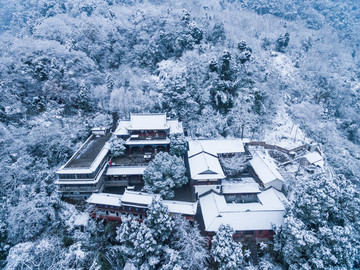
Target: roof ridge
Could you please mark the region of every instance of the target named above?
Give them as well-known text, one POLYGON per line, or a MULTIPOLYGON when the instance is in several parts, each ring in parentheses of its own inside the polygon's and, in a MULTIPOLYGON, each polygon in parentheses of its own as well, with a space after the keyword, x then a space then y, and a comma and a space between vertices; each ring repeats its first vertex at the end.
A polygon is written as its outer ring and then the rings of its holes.
MULTIPOLYGON (((272 168, 270 168, 265 160, 268 160, 266 161, 270 162, 267 158, 265 154, 266 159, 264 158, 263 158, 256 152, 257 155, 260 159, 270 171, 273 176, 277 179, 278 179, 278 178, 273 171, 272 168)), ((281 180, 280 178, 279 180, 281 180)))

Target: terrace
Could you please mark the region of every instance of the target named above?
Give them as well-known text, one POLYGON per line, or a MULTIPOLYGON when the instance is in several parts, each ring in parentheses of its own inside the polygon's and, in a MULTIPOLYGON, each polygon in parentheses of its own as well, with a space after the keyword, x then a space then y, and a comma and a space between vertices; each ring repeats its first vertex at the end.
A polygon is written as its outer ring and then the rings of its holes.
POLYGON ((105 144, 109 139, 111 135, 110 133, 106 134, 107 135, 97 137, 97 136, 92 135, 79 151, 79 152, 75 154, 73 158, 66 164, 65 168, 89 168, 95 160, 104 146, 105 144))
POLYGON ((154 156, 155 155, 149 154, 145 154, 137 152, 134 152, 130 154, 126 154, 125 156, 121 157, 113 157, 111 160, 111 166, 130 166, 128 167, 135 166, 147 166, 149 162, 154 156))

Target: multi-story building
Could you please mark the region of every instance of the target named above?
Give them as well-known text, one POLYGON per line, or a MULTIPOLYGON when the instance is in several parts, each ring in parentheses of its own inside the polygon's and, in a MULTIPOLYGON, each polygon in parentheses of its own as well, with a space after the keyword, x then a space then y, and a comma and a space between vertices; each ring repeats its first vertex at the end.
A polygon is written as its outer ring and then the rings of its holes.
POLYGON ((85 199, 93 193, 96 192, 101 192, 103 188, 104 177, 103 176, 106 169, 109 157, 109 146, 108 141, 111 135, 110 133, 106 131, 101 135, 92 134, 68 161, 68 162, 57 170, 58 179, 55 184, 59 185, 59 190, 63 195, 63 197, 78 199, 85 199))
POLYGON ((183 133, 182 123, 176 119, 171 119, 167 118, 165 113, 160 113, 156 114, 131 114, 129 119, 125 120, 121 120, 117 128, 113 134, 106 128, 92 128, 92 134, 70 159, 70 160, 56 172, 59 178, 55 183, 60 187, 59 191, 66 197, 74 199, 85 199, 95 192, 101 192, 105 187, 124 186, 142 184, 142 176, 147 165, 158 151, 169 151, 170 140, 169 135, 176 133, 183 133), (124 157, 111 158, 109 140, 112 136, 116 136, 125 140, 126 151, 124 157))
POLYGON ((102 193, 94 193, 86 200, 92 207, 90 215, 94 218, 97 218, 109 220, 120 221, 123 216, 131 216, 134 218, 141 220, 147 216, 147 212, 153 200, 158 200, 168 207, 170 214, 179 214, 193 222, 197 211, 197 202, 193 202, 161 200, 159 195, 133 191, 126 189, 122 195, 102 193))
POLYGON ((278 226, 283 224, 283 217, 285 210, 284 203, 286 199, 282 193, 273 188, 261 191, 256 184, 231 184, 222 187, 222 191, 218 192, 211 190, 201 195, 199 199, 202 217, 204 222, 204 231, 207 236, 213 236, 219 228, 220 224, 226 224, 231 226, 235 230, 234 239, 239 240, 243 240, 247 237, 253 237, 257 240, 267 240, 272 239, 274 232, 274 225, 278 226))
POLYGON ((165 113, 160 113, 156 114, 131 114, 129 120, 121 120, 113 135, 122 138, 126 141, 125 144, 130 154, 134 152, 147 153, 147 152, 154 153, 158 151, 169 151, 170 140, 169 138, 170 134, 179 133, 183 133, 182 123, 177 119, 171 119, 167 118, 165 113))

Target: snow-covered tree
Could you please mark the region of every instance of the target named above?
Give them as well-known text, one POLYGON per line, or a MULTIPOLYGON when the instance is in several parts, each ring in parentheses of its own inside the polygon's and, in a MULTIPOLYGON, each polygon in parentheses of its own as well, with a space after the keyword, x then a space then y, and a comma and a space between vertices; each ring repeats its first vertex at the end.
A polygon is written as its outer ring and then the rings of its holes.
MULTIPOLYGON (((138 267, 149 268, 153 269, 160 265, 169 265, 179 260, 180 262, 178 252, 170 248, 172 233, 174 229, 174 223, 166 206, 155 200, 151 205, 149 209, 147 218, 141 223, 134 219, 130 218, 123 218, 121 226, 117 230, 116 240, 119 242, 119 246, 115 250, 125 262, 130 262, 138 267)), ((169 269, 167 266, 163 269, 169 269)))
POLYGON ((23 195, 17 206, 9 206, 9 214, 7 219, 8 227, 8 239, 14 244, 19 242, 32 240, 39 236, 42 233, 59 223, 55 215, 55 209, 57 206, 58 202, 52 198, 47 197, 45 193, 42 192, 38 194, 32 194, 29 196, 35 196, 30 200, 23 195))
POLYGON ((188 144, 186 140, 184 135, 181 133, 170 134, 170 154, 180 156, 180 157, 184 155, 187 152, 188 148, 188 144))
POLYGON ((359 229, 360 199, 359 194, 354 187, 345 179, 341 176, 332 179, 328 176, 320 174, 305 180, 297 185, 285 215, 284 225, 278 229, 278 235, 276 239, 276 247, 283 259, 283 261, 293 269, 328 269, 332 268, 345 269, 350 269, 354 267, 354 263, 358 261, 359 249, 359 229))
POLYGON ((165 260, 161 265, 160 269, 163 270, 178 270, 187 269, 182 267, 182 266, 184 262, 184 258, 180 256, 179 252, 178 251, 171 248, 165 248, 165 252, 164 254, 165 260))
POLYGON ((114 136, 109 140, 110 146, 110 150, 112 158, 113 157, 117 157, 124 156, 126 149, 125 145, 125 141, 122 139, 115 136, 114 136))
POLYGON ((174 197, 174 189, 180 187, 188 182, 188 180, 185 174, 186 170, 185 167, 184 162, 181 158, 176 156, 172 156, 165 152, 159 152, 155 157, 149 164, 147 168, 145 169, 143 177, 145 183, 144 190, 150 193, 156 193, 160 194, 163 198, 170 198, 174 197))
POLYGON ((169 243, 172 237, 174 226, 174 222, 171 217, 168 208, 158 200, 153 200, 152 204, 151 204, 147 213, 147 217, 144 222, 152 231, 152 235, 158 242, 163 243, 169 243))
POLYGON ((26 242, 20 243, 11 248, 9 254, 7 258, 7 264, 5 268, 6 270, 19 269, 58 269, 63 266, 57 264, 60 262, 63 255, 59 241, 59 239, 54 237, 50 238, 46 238, 38 241, 30 242, 26 242))
POLYGON ((162 251, 162 247, 156 242, 152 234, 152 230, 147 227, 145 223, 139 223, 137 220, 129 218, 123 218, 121 226, 117 230, 117 234, 116 239, 119 243, 118 252, 125 262, 130 262, 139 267, 144 263, 151 262, 156 265, 160 260, 160 256, 162 251))
POLYGON ((232 270, 241 269, 244 263, 243 258, 242 247, 241 243, 236 243, 233 239, 234 230, 228 225, 221 225, 212 240, 212 244, 210 253, 214 260, 220 270, 232 270))
POLYGON ((209 256, 207 247, 208 241, 201 234, 197 224, 192 225, 190 222, 183 217, 179 216, 174 217, 175 227, 174 239, 175 238, 174 244, 174 248, 179 251, 181 258, 183 258, 181 265, 183 269, 200 270, 204 269, 207 262, 209 256))

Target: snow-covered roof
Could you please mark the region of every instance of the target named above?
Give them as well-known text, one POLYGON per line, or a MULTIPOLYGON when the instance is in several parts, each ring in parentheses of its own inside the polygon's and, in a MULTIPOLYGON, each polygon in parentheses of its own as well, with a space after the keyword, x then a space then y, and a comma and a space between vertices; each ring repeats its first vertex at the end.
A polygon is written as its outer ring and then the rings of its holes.
POLYGON ((309 153, 304 156, 309 163, 313 164, 322 168, 324 166, 324 162, 323 158, 318 152, 314 151, 309 153))
POLYGON ((168 127, 167 122, 166 113, 160 113, 158 114, 131 114, 130 117, 130 124, 127 128, 130 130, 165 130, 170 128, 168 127))
POLYGON ((122 195, 113 194, 105 193, 94 193, 85 201, 88 203, 93 204, 97 204, 115 206, 121 206, 121 199, 122 195))
POLYGON ((127 128, 130 124, 130 120, 121 120, 114 133, 112 133, 118 136, 127 135, 129 135, 129 132, 127 128))
POLYGON ((199 199, 202 211, 202 214, 206 231, 211 232, 216 232, 221 224, 228 224, 233 227, 235 231, 260 230, 271 230, 273 225, 283 225, 283 216, 285 209, 283 202, 284 197, 280 197, 279 192, 272 188, 270 188, 256 195, 258 196, 259 202, 245 203, 227 203, 224 196, 212 191, 207 194, 202 195, 199 199))
POLYGON ((188 215, 196 215, 198 202, 190 202, 178 201, 162 200, 163 204, 167 206, 170 213, 174 213, 188 215))
MULTIPOLYGON (((95 158, 90 164, 90 166, 85 166, 87 165, 87 161, 86 159, 83 166, 81 162, 80 162, 78 166, 74 165, 70 166, 71 162, 73 162, 73 160, 77 158, 81 151, 86 147, 90 147, 89 144, 94 135, 93 135, 89 137, 89 138, 78 150, 69 160, 66 164, 59 168, 59 170, 55 173, 60 174, 90 174, 96 171, 96 170, 101 163, 108 154, 109 152, 110 146, 109 142, 106 142, 99 152, 95 152, 95 158)), ((104 136, 103 137, 106 139, 104 136)))
POLYGON ((170 134, 183 133, 183 127, 182 122, 181 122, 177 119, 167 119, 167 125, 169 125, 170 129, 170 134))
POLYGON ((237 153, 241 153, 245 152, 243 140, 239 139, 218 139, 216 140, 190 140, 189 143, 189 147, 188 156, 190 157, 200 152, 204 151, 213 154, 218 154, 237 153))
POLYGON ((284 179, 278 171, 278 168, 273 159, 263 153, 259 151, 254 151, 253 156, 253 157, 250 161, 250 163, 255 172, 264 185, 276 180, 284 181, 284 179))
POLYGON ((218 158, 210 154, 203 152, 189 158, 189 166, 190 170, 191 178, 195 180, 218 179, 223 179, 226 177, 225 176, 219 161, 218 158))
POLYGON ((90 130, 92 131, 105 131, 108 129, 105 127, 95 127, 90 130))
MULTIPOLYGON (((69 179, 71 180, 64 179, 59 179, 55 181, 55 184, 70 185, 74 185, 97 184, 98 182, 101 178, 106 168, 106 164, 97 174, 94 180, 90 179, 92 180, 86 179, 69 179)), ((79 172, 82 173, 83 173, 83 171, 79 172)), ((75 169, 74 171, 76 171, 75 169)))
POLYGON ((126 140, 125 144, 128 145, 159 145, 170 144, 170 140, 168 138, 164 139, 152 140, 130 140, 130 138, 126 140))
POLYGON ((218 158, 218 154, 235 153, 241 153, 245 151, 243 145, 243 141, 238 139, 221 139, 219 140, 189 140, 189 149, 188 153, 191 178, 195 180, 218 179, 223 179, 226 177, 222 169, 220 162, 218 158))
POLYGON ((259 185, 256 183, 223 183, 222 186, 222 193, 225 194, 231 194, 252 193, 260 193, 259 185))
MULTIPOLYGON (((115 206, 119 207, 125 205, 137 206, 141 205, 148 208, 154 199, 160 199, 160 196, 156 194, 151 194, 140 192, 130 191, 126 189, 123 195, 112 194, 106 193, 94 193, 85 201, 91 204, 115 206)), ((197 210, 197 202, 186 202, 180 201, 162 200, 163 204, 167 206, 170 213, 175 213, 187 215, 195 215, 197 210)))
POLYGON ((125 135, 129 135, 129 130, 165 130, 169 129, 169 134, 179 133, 183 133, 183 128, 182 123, 177 119, 167 119, 165 113, 156 114, 152 114, 131 114, 130 120, 121 120, 117 128, 114 133, 115 135, 120 136, 125 135))
POLYGON ((148 207, 149 207, 152 202, 154 198, 160 198, 159 195, 154 194, 150 194, 142 192, 130 191, 126 189, 121 199, 121 203, 127 205, 144 205, 148 207))
POLYGON ((137 167, 119 166, 108 166, 106 173, 106 175, 143 175, 144 171, 146 168, 145 166, 141 167, 137 167))

